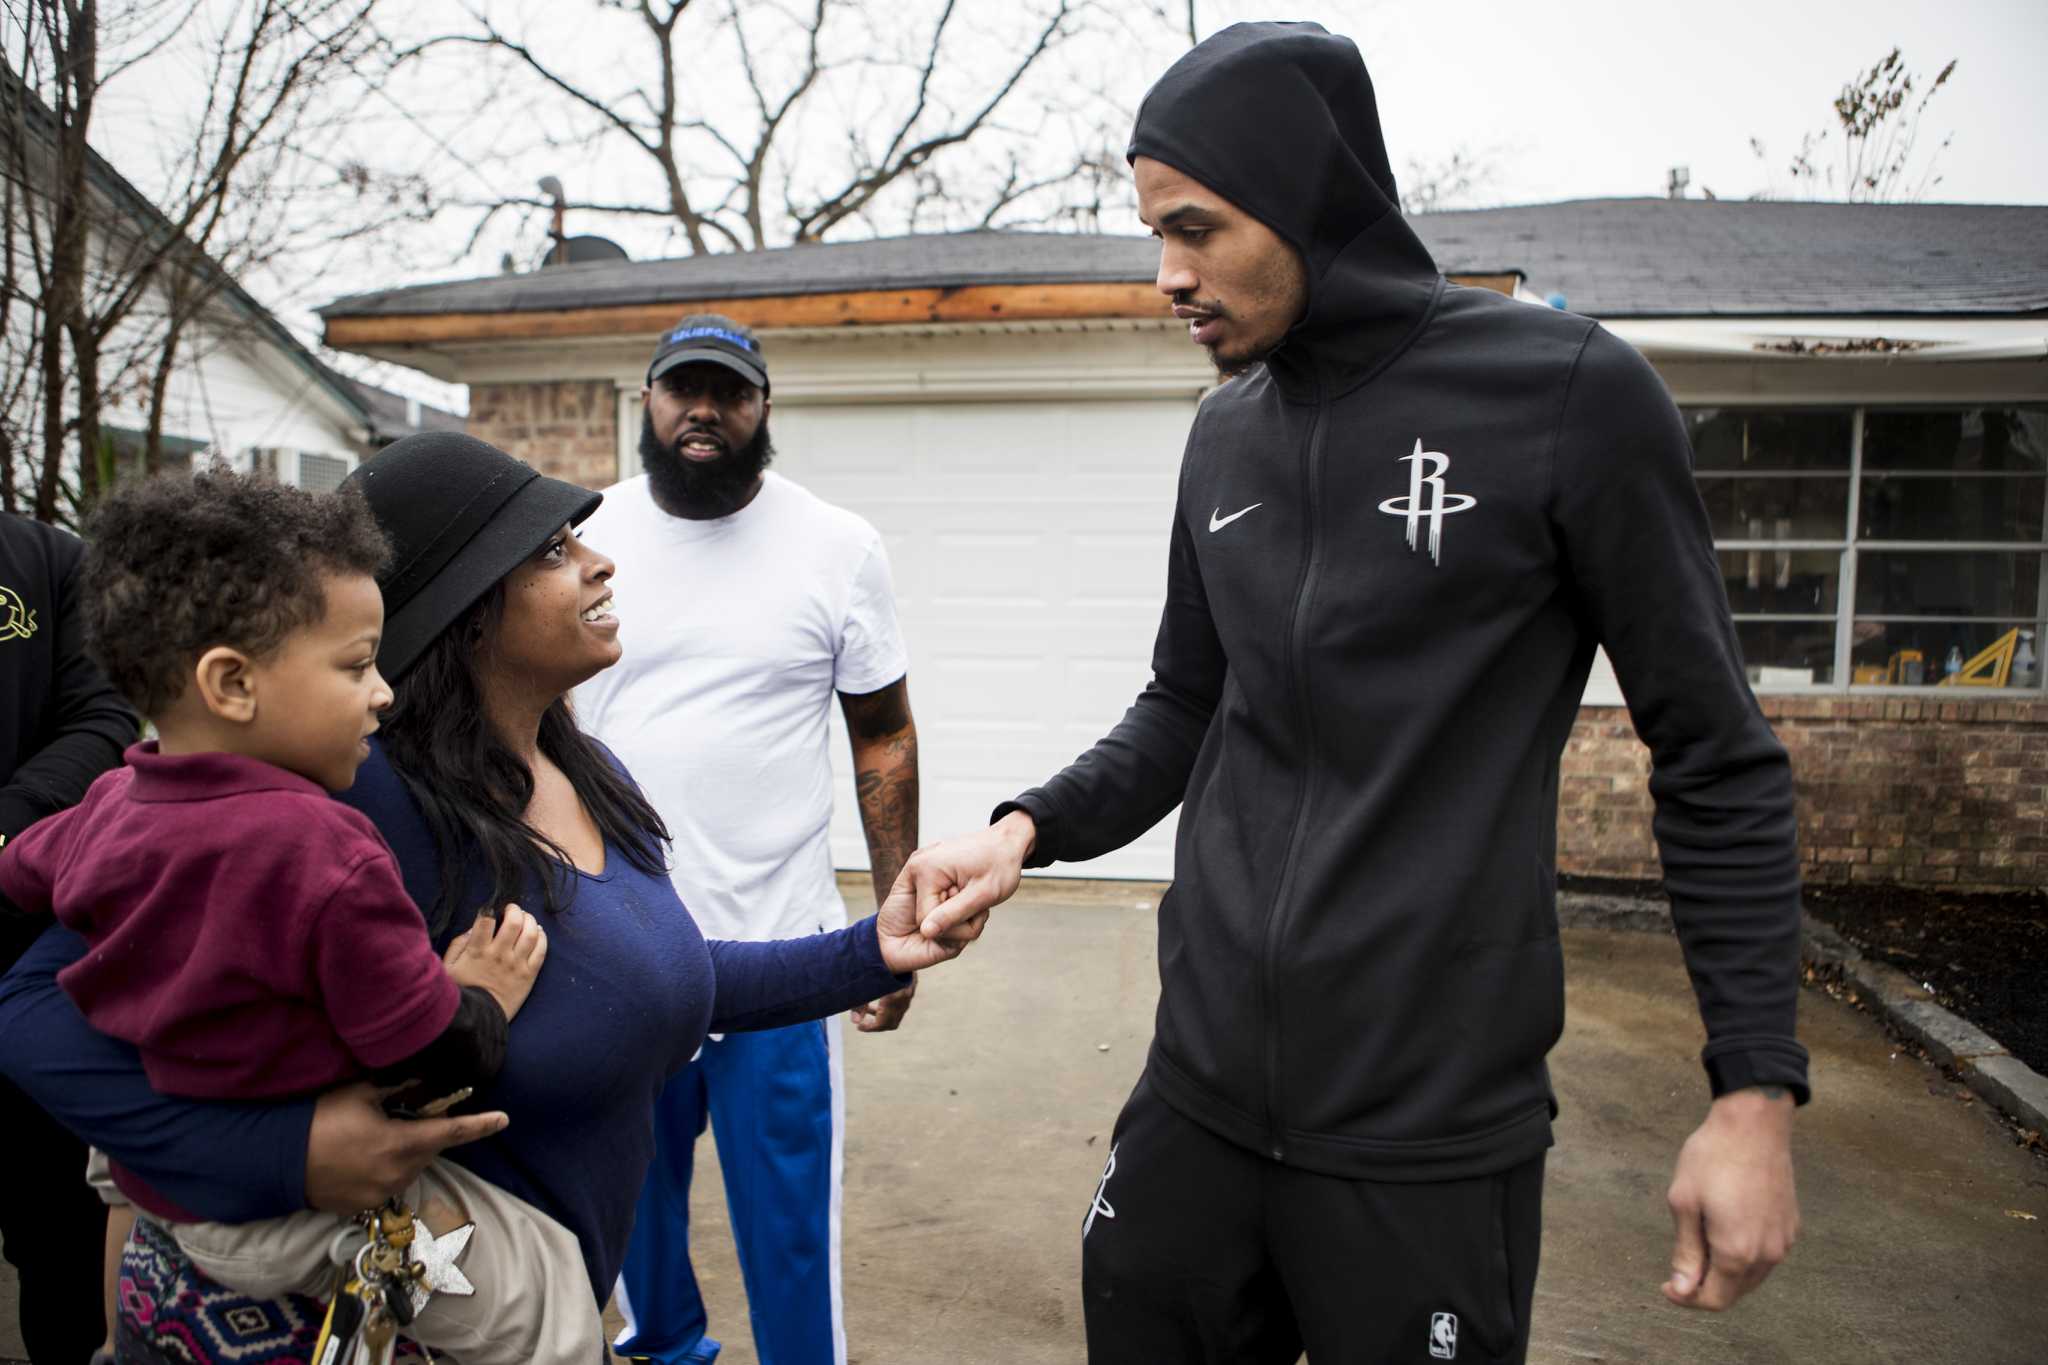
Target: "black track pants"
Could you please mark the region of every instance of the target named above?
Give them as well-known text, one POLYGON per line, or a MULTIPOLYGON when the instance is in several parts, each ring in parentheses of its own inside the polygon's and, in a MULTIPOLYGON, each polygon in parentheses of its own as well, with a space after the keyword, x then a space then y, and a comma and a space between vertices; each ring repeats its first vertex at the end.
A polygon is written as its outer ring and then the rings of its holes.
POLYGON ((1494 1175, 1444 1182, 1403 1184, 1344 1179, 1290 1168, 1218 1137, 1170 1108, 1142 1077, 1116 1124, 1108 1165, 1083 1229, 1083 1284, 1090 1365, 1293 1365, 1304 1349, 1313 1365, 1423 1365, 1443 1361, 1521 1364, 1525 1358, 1541 1231, 1542 1156, 1494 1175))
POLYGON ((54 1121, 12 1084, 0 1079, 0 1134, 4 1134, 10 1163, 0 1184, 0 1240, 19 1277, 20 1328, 30 1359, 37 1365, 83 1365, 104 1340, 103 1255, 106 1208, 85 1180, 86 1145, 54 1121))

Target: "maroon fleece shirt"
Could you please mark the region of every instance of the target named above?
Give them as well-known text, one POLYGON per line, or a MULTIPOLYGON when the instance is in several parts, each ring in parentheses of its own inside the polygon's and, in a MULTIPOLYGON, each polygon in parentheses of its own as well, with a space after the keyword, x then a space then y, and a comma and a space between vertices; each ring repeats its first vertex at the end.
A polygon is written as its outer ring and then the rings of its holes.
POLYGON ((45 819, 0 851, 0 891, 25 910, 51 912, 88 941, 91 950, 58 979, 94 1028, 137 1045, 152 1087, 165 1094, 202 1098, 260 1099, 309 1093, 418 1054, 450 1027, 461 995, 439 959, 387 845, 368 819, 305 778, 257 760, 221 753, 167 756, 152 741, 129 748, 126 767, 100 776, 77 807, 45 819))

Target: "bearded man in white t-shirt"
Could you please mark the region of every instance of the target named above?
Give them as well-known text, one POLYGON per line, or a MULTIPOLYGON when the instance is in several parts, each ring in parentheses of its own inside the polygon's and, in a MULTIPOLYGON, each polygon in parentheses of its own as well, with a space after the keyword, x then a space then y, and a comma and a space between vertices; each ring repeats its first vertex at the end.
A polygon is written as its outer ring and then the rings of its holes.
MULTIPOLYGON (((845 923, 828 844, 832 797, 828 718, 835 693, 846 716, 878 903, 918 842, 917 740, 907 694, 907 667, 882 539, 867 522, 769 471, 769 378, 759 338, 733 319, 706 313, 685 318, 659 342, 643 389, 642 476, 612 487, 581 533, 619 566, 613 588, 624 658, 575 693, 578 718, 634 771, 673 836, 672 881, 708 939, 764 940, 805 935, 845 923)), ((623 1356, 671 1364, 710 1361, 718 1354, 688 1255, 688 1200, 694 1147, 708 1120, 715 1134, 758 1353, 765 1365, 836 1365, 846 1359, 840 1308, 839 1207, 843 1107, 838 1020, 764 1032, 715 1035, 664 1091, 656 1111, 657 1157, 643 1190, 617 1299, 627 1324, 616 1345, 623 1356)), ((854 1012, 863 1032, 897 1028, 911 1001, 911 988, 854 1012)))

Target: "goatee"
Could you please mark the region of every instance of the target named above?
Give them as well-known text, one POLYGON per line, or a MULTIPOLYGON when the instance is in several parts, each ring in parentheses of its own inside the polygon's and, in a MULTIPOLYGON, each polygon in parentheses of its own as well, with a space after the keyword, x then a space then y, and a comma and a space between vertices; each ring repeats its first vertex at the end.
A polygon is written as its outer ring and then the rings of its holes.
POLYGON ((1246 356, 1226 357, 1214 348, 1207 348, 1209 359, 1217 375, 1219 386, 1248 373, 1268 361, 1280 346, 1276 342, 1253 354, 1246 356))
POLYGON ((1208 356, 1216 373, 1219 386, 1243 375, 1265 360, 1263 356, 1242 360, 1227 360, 1212 350, 1208 356))
POLYGON ((673 445, 663 445, 654 432, 650 413, 643 412, 643 426, 639 446, 642 469, 647 473, 656 503, 673 514, 693 519, 713 519, 735 513, 750 500, 761 475, 774 456, 766 418, 747 445, 707 461, 688 460, 673 445))

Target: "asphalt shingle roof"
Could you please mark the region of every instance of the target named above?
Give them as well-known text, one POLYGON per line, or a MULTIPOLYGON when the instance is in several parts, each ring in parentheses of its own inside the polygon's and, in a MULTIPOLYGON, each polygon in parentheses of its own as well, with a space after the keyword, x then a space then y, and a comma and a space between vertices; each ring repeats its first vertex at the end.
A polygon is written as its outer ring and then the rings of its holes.
MULTIPOLYGON (((2048 206, 1890 205, 1640 199, 1608 199, 1435 213, 1410 219, 1446 274, 1522 271, 1537 292, 1563 294, 1571 310, 1598 317, 1923 314, 2016 315, 2048 312, 2048 206)), ((1158 250, 1149 238, 971 231, 652 261, 605 262, 351 296, 320 310, 324 318, 533 311, 816 293, 996 285, 1145 282, 1153 279, 1158 250)))
POLYGON ((393 440, 422 431, 465 431, 467 422, 462 416, 425 403, 412 403, 404 396, 341 374, 340 379, 357 397, 366 411, 373 441, 393 440))
POLYGON ((1463 262, 1521 269, 1540 293, 1562 292, 1572 310, 1596 317, 1737 315, 2022 314, 2048 311, 2048 206, 1911 205, 1629 199, 1584 201, 1431 214, 1411 220, 1444 268, 1455 273, 1463 262))

